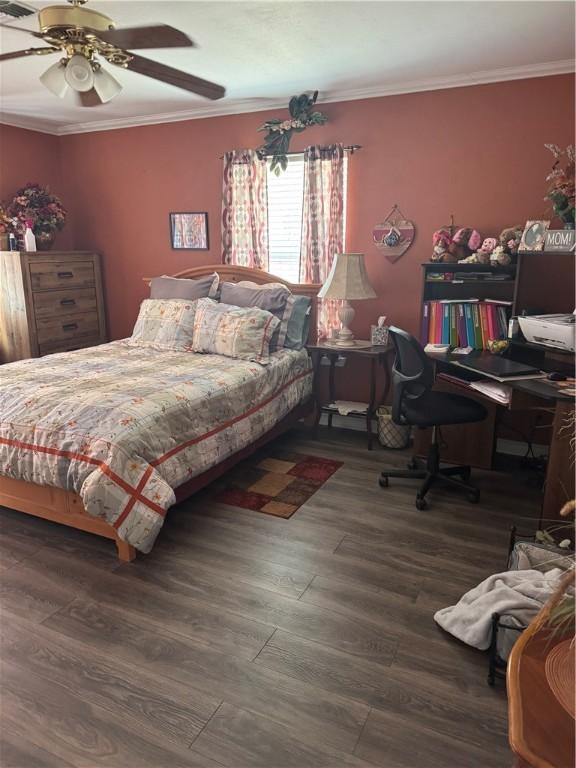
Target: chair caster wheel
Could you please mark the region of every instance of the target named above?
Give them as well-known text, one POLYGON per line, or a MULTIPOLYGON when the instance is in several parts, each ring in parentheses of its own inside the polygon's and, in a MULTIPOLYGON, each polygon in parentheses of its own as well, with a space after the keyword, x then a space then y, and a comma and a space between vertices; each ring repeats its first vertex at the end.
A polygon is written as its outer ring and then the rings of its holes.
POLYGON ((417 496, 415 502, 416 509, 421 510, 425 510, 428 506, 426 499, 417 496))
POLYGON ((387 488, 389 485, 389 481, 388 477, 380 477, 378 482, 379 482, 380 487, 385 488, 387 488))
POLYGON ((477 490, 473 491, 468 494, 468 498, 469 502, 475 504, 479 502, 480 498, 480 491, 476 489, 477 490))
POLYGON ((407 469, 412 471, 417 469, 418 467, 417 461, 413 458, 412 457, 407 464, 407 469))

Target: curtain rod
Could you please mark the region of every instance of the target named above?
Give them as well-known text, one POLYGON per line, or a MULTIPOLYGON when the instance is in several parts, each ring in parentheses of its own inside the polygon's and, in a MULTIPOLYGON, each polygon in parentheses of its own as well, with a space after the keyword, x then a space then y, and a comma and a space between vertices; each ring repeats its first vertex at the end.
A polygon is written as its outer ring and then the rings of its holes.
MULTIPOLYGON (((351 145, 345 145, 343 148, 345 152, 348 152, 353 155, 355 151, 362 149, 362 145, 355 144, 351 145)), ((288 156, 303 155, 305 150, 295 151, 284 153, 288 156)), ((272 157, 274 153, 267 153, 262 156, 267 157, 272 157)), ((323 150, 329 148, 326 146, 319 147, 323 150)), ((219 158, 224 160, 224 154, 219 158)))

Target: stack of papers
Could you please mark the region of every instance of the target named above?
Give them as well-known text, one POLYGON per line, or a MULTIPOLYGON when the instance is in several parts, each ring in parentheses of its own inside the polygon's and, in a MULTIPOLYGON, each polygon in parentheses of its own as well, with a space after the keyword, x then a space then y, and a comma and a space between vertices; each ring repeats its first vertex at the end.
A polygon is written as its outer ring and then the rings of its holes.
POLYGON ((340 415, 346 416, 352 413, 366 413, 369 407, 367 403, 351 401, 337 400, 327 407, 336 409, 340 415))
POLYGON ((511 399, 512 389, 510 386, 491 380, 482 380, 469 383, 470 388, 475 389, 491 399, 502 405, 508 405, 511 399))

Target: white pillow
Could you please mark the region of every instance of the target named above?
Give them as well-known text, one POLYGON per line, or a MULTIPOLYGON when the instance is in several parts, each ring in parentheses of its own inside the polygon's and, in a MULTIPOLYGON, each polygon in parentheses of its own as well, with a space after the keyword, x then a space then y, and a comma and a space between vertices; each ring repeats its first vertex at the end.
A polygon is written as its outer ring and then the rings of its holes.
POLYGON ((266 310, 253 307, 245 308, 219 303, 208 298, 198 299, 194 322, 193 351, 210 353, 267 364, 269 360, 271 339, 280 322, 278 318, 266 310))
POLYGON ((147 299, 142 302, 139 314, 131 338, 127 343, 136 346, 147 346, 162 349, 186 351, 193 351, 193 343, 194 319, 198 301, 168 299, 147 299))

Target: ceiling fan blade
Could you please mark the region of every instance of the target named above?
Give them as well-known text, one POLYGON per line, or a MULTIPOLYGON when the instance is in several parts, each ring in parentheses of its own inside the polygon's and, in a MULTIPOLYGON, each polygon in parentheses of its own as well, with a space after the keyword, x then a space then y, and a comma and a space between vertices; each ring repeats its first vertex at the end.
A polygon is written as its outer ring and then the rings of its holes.
POLYGON ((55 53, 59 52, 59 49, 51 47, 41 47, 37 48, 31 48, 18 51, 0 54, 0 61, 14 59, 28 56, 33 55, 42 55, 50 53, 55 53))
POLYGON ((222 98, 225 94, 225 89, 221 86, 152 60, 131 53, 133 57, 127 64, 127 69, 205 97, 214 100, 222 98))
POLYGON ((159 24, 155 25, 93 32, 101 40, 124 49, 135 49, 181 47, 195 47, 193 41, 184 33, 168 25, 159 24))
POLYGON ((75 92, 75 96, 79 106, 86 107, 92 107, 99 106, 103 103, 98 94, 94 88, 90 89, 90 90, 82 92, 75 92))
POLYGON ((20 27, 7 24, 2 24, 0 28, 2 30, 7 30, 25 33, 41 39, 43 38, 43 34, 39 32, 25 28, 20 27))

